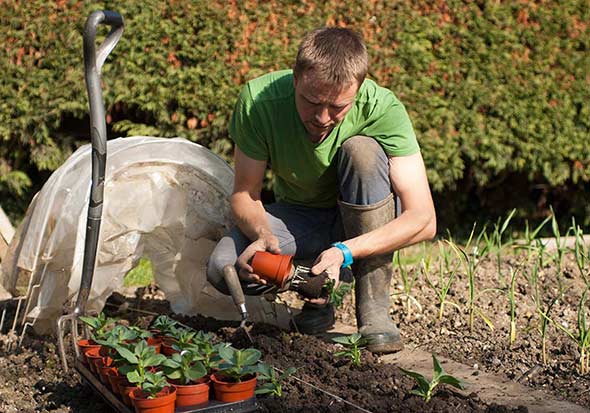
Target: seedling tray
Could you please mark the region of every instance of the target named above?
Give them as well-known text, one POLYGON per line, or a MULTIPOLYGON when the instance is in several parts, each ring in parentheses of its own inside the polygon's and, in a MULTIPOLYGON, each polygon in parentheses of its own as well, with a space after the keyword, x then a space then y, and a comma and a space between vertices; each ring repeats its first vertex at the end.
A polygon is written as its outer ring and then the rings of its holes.
MULTIPOLYGON (((210 400, 208 404, 203 406, 194 406, 179 407, 175 409, 175 413, 224 413, 228 412, 237 413, 244 413, 257 411, 258 407, 255 396, 253 398, 237 402, 221 402, 214 400, 210 400)), ((106 386, 83 364, 77 360, 74 367, 80 375, 85 383, 95 390, 112 408, 121 413, 134 413, 134 410, 130 408, 112 393, 110 389, 106 386)))

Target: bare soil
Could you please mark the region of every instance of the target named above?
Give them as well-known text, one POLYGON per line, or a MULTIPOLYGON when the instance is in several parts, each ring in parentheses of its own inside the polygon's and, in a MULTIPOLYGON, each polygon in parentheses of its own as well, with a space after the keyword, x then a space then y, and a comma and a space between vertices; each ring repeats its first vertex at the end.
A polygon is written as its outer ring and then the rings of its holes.
MULTIPOLYGON (((477 304, 494 325, 493 332, 480 318, 476 318, 473 331, 469 329, 466 307, 468 295, 468 279, 459 271, 448 298, 460 307, 446 305, 443 320, 439 321, 436 295, 419 274, 411 291, 413 298, 409 307, 402 292, 400 272, 397 268, 392 287, 392 316, 400 326, 406 343, 475 367, 482 371, 503 374, 516 381, 548 393, 548 397, 564 399, 582 406, 590 406, 590 376, 580 376, 577 370, 579 353, 574 342, 554 326, 550 326, 547 339, 548 363, 543 365, 541 359, 541 338, 537 330, 539 319, 532 297, 532 288, 526 277, 530 269, 524 255, 505 257, 502 264, 503 279, 499 280, 494 257, 482 260, 477 272, 476 287, 479 294, 477 304), (516 342, 510 347, 508 338, 509 310, 506 286, 509 282, 510 267, 519 270, 515 291, 516 298, 517 330, 516 342)), ((359 369, 345 360, 334 356, 336 345, 328 340, 281 331, 271 326, 257 324, 250 327, 255 339, 255 346, 263 352, 266 361, 281 369, 294 366, 298 378, 336 396, 332 396, 300 381, 289 379, 284 386, 284 395, 281 399, 259 396, 260 411, 269 412, 355 412, 359 411, 384 412, 402 411, 421 412, 488 412, 527 411, 525 407, 515 408, 486 404, 474 393, 464 396, 443 385, 428 405, 409 392, 415 383, 402 374, 396 366, 382 363, 368 352, 363 352, 363 363, 359 369)), ((110 412, 111 408, 81 382, 76 373, 64 374, 56 352, 55 339, 27 334, 19 351, 7 351, 7 344, 12 338, 0 335, 0 412, 110 412)), ((214 332, 219 340, 230 341, 237 346, 247 346, 248 342, 235 323, 171 314, 167 301, 153 298, 152 292, 147 291, 140 303, 142 310, 169 314, 188 326, 214 332)), ((578 305, 584 286, 571 257, 566 257, 560 276, 568 291, 556 304, 551 314, 556 321, 575 330, 578 305)), ((113 297, 105 310, 134 324, 146 327, 155 316, 126 310, 119 297, 113 297)), ((540 280, 546 303, 558 293, 557 270, 553 263, 540 270, 540 280)), ((354 301, 349 295, 337 315, 340 321, 354 326, 354 301)), ((419 265, 408 267, 410 275, 419 270, 419 265)), ((433 269, 431 279, 439 277, 433 269)))

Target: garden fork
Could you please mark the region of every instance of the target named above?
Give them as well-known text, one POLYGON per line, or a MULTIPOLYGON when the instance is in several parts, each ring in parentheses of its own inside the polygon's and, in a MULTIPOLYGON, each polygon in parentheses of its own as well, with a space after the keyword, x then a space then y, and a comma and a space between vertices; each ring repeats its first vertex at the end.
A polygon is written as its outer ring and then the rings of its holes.
POLYGON ((78 329, 77 321, 79 316, 84 314, 92 283, 102 216, 106 157, 106 129, 105 112, 100 81, 100 75, 101 69, 107 57, 115 47, 123 33, 124 23, 122 16, 116 12, 108 11, 94 11, 87 19, 83 36, 84 61, 86 86, 89 100, 92 159, 91 187, 88 211, 82 272, 80 285, 74 311, 59 318, 57 322, 58 345, 64 371, 68 371, 64 342, 65 326, 66 321, 72 321, 72 335, 76 356, 79 357, 79 350, 76 344, 78 329), (95 45, 97 26, 102 23, 112 27, 104 41, 97 50, 95 45))

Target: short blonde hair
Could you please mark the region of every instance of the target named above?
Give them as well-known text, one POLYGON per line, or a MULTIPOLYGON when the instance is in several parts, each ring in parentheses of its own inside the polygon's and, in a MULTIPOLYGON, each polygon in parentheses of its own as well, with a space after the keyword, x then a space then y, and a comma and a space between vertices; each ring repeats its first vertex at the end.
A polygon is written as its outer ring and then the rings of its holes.
POLYGON ((336 27, 324 27, 313 30, 305 35, 300 45, 293 71, 298 78, 307 72, 311 72, 318 82, 346 87, 356 81, 360 87, 365 78, 368 70, 368 53, 362 38, 359 34, 349 29, 336 27))

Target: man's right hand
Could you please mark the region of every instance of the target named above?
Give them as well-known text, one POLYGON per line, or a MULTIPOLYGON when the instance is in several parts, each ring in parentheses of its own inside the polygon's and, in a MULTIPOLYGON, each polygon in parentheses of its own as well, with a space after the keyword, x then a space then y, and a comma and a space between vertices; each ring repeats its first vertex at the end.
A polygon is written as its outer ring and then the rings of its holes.
POLYGON ((276 254, 280 254, 281 252, 278 239, 271 233, 267 233, 262 235, 255 241, 250 244, 242 253, 238 258, 237 263, 240 270, 239 275, 241 279, 261 284, 266 284, 268 283, 253 272, 253 269, 250 264, 252 258, 257 251, 267 251, 276 254))

